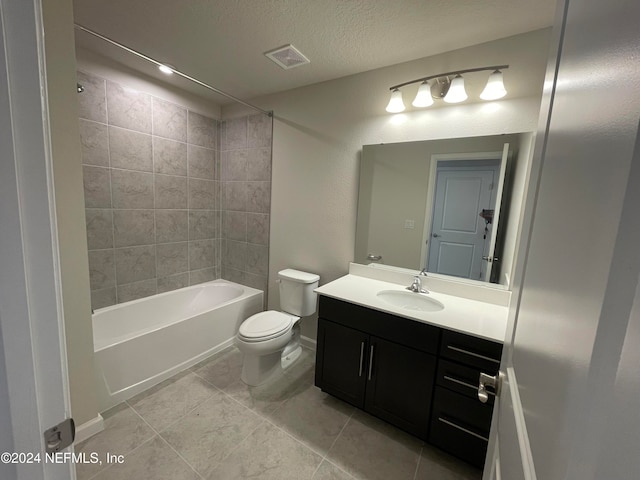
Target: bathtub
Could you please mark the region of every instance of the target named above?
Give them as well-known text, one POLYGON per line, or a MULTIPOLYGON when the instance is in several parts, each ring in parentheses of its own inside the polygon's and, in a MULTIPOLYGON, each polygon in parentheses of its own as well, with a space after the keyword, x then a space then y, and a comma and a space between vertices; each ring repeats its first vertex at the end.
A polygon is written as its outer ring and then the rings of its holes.
POLYGON ((92 317, 99 408, 101 412, 137 394, 231 345, 241 323, 250 316, 263 310, 263 291, 221 280, 201 284, 96 310, 92 317))

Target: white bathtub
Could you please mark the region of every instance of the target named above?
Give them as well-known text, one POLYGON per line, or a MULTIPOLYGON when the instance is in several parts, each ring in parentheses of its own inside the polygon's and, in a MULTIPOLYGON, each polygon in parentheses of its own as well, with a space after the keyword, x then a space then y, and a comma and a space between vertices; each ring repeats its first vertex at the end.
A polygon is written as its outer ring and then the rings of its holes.
POLYGON ((97 310, 93 315, 93 331, 99 407, 101 412, 137 394, 231 345, 241 323, 250 316, 263 310, 263 291, 222 280, 209 282, 97 310))

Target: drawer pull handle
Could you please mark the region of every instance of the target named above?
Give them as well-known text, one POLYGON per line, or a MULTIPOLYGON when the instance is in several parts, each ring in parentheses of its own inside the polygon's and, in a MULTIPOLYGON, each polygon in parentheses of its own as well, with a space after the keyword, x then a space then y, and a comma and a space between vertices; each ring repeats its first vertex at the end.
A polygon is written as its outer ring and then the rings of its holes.
POLYGON ((369 372, 368 370, 368 380, 371 380, 372 376, 372 370, 374 351, 374 347, 372 344, 370 347, 369 372))
POLYGON ((447 344, 447 348, 454 351, 471 356, 485 360, 495 363, 499 365, 500 364, 500 360, 498 360, 488 357, 482 355, 477 353, 472 352, 456 347, 447 344))
POLYGON ((464 432, 477 438, 487 442, 489 441, 489 439, 483 436, 469 430, 453 423, 441 417, 437 417, 439 421, 459 430, 464 432))
POLYGON ((455 378, 451 377, 445 375, 443 378, 448 381, 450 381, 463 386, 471 389, 475 391, 477 391, 477 386, 464 382, 455 378))
POLYGON ((364 354, 365 342, 361 342, 360 358, 359 363, 359 377, 362 377, 363 369, 363 362, 364 354))

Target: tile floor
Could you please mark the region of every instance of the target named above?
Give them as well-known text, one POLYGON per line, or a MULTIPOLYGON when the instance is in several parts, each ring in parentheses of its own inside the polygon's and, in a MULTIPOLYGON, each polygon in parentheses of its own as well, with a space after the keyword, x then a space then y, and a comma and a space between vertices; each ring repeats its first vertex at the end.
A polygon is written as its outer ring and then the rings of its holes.
POLYGON ((314 353, 304 349, 301 359, 280 378, 267 386, 248 387, 240 381, 242 356, 237 349, 231 348, 104 413, 105 430, 77 446, 75 452, 97 453, 102 460, 106 452, 124 456, 123 464, 77 465, 78 480, 210 480, 217 479, 304 480, 383 479, 403 480, 480 480, 481 472, 447 455, 417 439, 321 391, 313 385, 314 371, 314 353))

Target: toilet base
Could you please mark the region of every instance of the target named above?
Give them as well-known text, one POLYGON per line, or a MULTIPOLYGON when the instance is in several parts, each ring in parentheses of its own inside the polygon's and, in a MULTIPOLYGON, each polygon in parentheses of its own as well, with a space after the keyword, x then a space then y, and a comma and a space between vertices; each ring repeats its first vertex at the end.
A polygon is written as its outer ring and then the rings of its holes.
POLYGON ((243 365, 241 375, 241 380, 246 384, 250 386, 258 386, 278 376, 282 372, 281 361, 281 351, 279 350, 274 353, 258 356, 245 354, 243 360, 243 365))
POLYGON ((269 355, 255 356, 245 354, 243 360, 243 366, 241 374, 241 380, 246 384, 250 386, 259 386, 277 378, 295 363, 301 355, 303 349, 299 344, 296 348, 292 350, 285 348, 284 352, 279 351, 269 355), (285 352, 290 352, 285 355, 282 354, 285 352))
POLYGON ((300 344, 300 325, 298 321, 292 326, 288 342, 285 336, 283 342, 287 342, 283 348, 280 337, 256 344, 247 344, 236 337, 236 345, 244 354, 241 380, 246 384, 250 386, 256 386, 261 385, 279 376, 299 358, 302 350, 300 344), (263 354, 264 351, 273 353, 263 354))
POLYGON ((298 345, 298 347, 288 354, 282 356, 281 361, 281 365, 283 371, 290 367, 300 356, 302 352, 302 347, 298 345))

